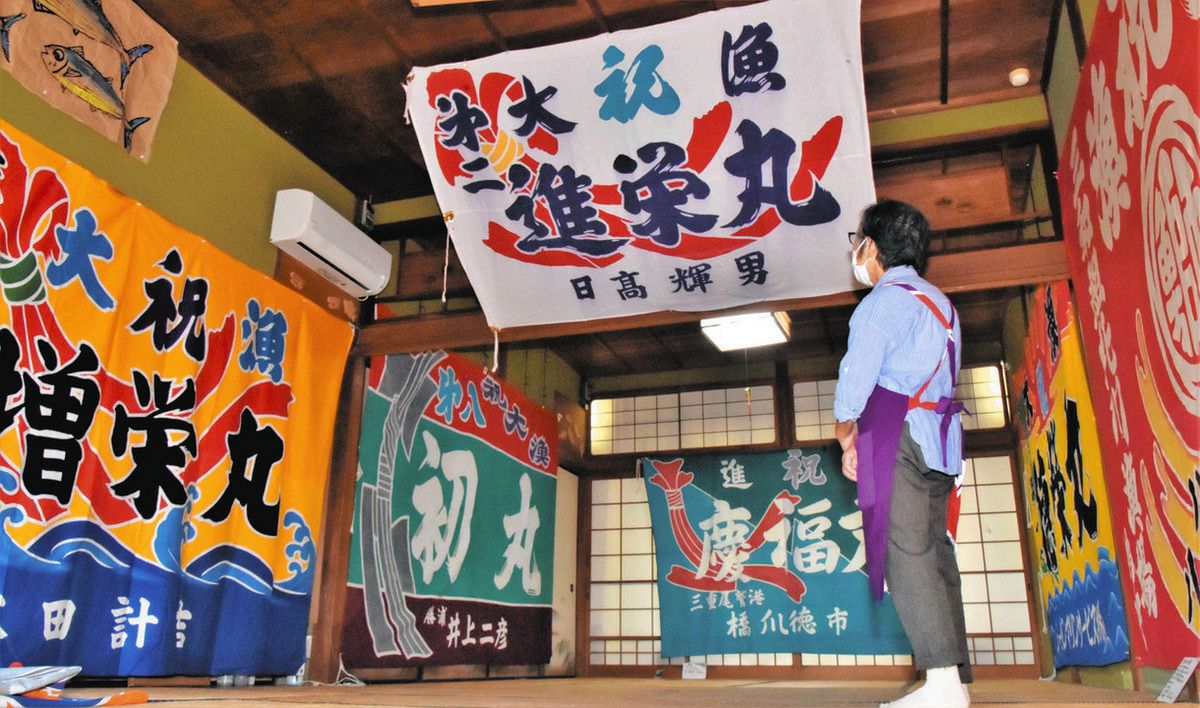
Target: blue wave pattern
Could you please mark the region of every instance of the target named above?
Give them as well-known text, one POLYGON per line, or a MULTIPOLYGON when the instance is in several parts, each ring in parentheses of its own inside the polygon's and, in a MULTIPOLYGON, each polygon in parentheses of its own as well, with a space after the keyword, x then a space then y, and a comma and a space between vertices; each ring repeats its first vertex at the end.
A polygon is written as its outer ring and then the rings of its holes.
MULTIPOLYGON (((186 507, 167 514, 155 531, 154 550, 164 568, 139 558, 94 520, 76 519, 50 527, 25 549, 14 543, 9 533, 0 534, 0 587, 4 588, 0 627, 7 634, 0 641, 0 663, 19 661, 29 665, 81 665, 85 676, 215 675, 230 674, 287 675, 295 672, 303 661, 314 557, 311 531, 300 514, 288 510, 284 521, 292 531, 290 577, 274 585, 270 567, 254 554, 226 544, 207 551, 180 571, 179 550, 188 527, 186 507), (75 603, 68 632, 60 639, 47 624, 45 604, 64 600, 75 603), (141 646, 137 646, 138 627, 127 618, 119 630, 114 610, 132 609, 130 618, 139 617, 143 598, 156 622, 145 623, 141 646), (113 633, 123 631, 127 636, 122 647, 113 649, 113 633)), ((0 524, 6 528, 25 521, 24 511, 14 505, 0 509, 0 524)), ((13 489, 16 479, 10 470, 0 470, 0 488, 13 489)))
POLYGON ((1055 666, 1103 666, 1130 658, 1130 647, 1117 568, 1110 558, 1108 548, 1098 548, 1099 557, 1098 568, 1094 570, 1089 562, 1085 567, 1085 575, 1081 578, 1077 572, 1073 573, 1072 582, 1049 598, 1048 609, 1050 634, 1053 648, 1055 666))
POLYGON ((288 559, 288 569, 292 574, 289 578, 276 586, 283 590, 306 595, 311 592, 315 575, 315 544, 309 527, 300 513, 290 509, 284 516, 284 528, 292 531, 292 540, 285 548, 285 554, 288 559))

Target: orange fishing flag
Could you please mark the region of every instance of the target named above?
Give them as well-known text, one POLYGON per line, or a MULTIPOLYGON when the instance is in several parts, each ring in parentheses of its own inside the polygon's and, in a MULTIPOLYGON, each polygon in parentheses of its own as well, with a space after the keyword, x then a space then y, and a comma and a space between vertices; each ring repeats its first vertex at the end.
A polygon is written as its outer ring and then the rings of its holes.
POLYGON ((303 662, 306 628, 340 379, 352 337, 351 326, 180 228, 0 121, 0 514, 7 532, 0 537, 0 651, 6 662, 80 665, 88 675, 289 674, 303 662))
POLYGON ((31 92, 100 133, 143 161, 149 160, 150 147, 171 88, 178 56, 177 41, 131 0, 34 0, 0 0, 0 66, 31 92))

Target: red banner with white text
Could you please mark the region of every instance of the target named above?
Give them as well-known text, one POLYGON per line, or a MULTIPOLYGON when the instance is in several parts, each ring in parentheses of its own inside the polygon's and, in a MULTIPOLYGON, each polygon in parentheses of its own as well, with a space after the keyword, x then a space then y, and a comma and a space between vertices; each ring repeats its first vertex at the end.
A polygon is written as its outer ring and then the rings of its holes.
POLYGON ((1107 1, 1100 6, 1060 162, 1059 185, 1062 198, 1064 235, 1077 296, 1088 373, 1093 393, 1125 591, 1130 603, 1130 638, 1136 664, 1172 668, 1200 647, 1200 477, 1196 466, 1200 440, 1200 295, 1197 262, 1200 256, 1200 121, 1196 115, 1200 85, 1200 17, 1195 4, 1167 0, 1107 1))

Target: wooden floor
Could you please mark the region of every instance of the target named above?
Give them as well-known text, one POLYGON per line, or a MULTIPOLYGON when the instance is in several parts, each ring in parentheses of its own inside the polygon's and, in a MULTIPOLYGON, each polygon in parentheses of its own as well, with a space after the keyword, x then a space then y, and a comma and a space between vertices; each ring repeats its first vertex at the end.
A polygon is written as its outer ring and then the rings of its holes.
MULTIPOLYGON (((656 705, 679 706, 871 706, 897 697, 905 685, 895 682, 837 681, 748 681, 726 680, 694 681, 651 679, 520 679, 482 682, 432 682, 344 687, 158 688, 150 689, 151 701, 173 708, 219 708, 225 706, 487 706, 522 708, 545 706, 629 706, 656 705)), ((1135 693, 1032 680, 984 680, 972 686, 974 705, 1036 705, 1040 706, 1155 705, 1152 697, 1135 693)), ((103 695, 99 690, 68 691, 71 696, 103 695)))

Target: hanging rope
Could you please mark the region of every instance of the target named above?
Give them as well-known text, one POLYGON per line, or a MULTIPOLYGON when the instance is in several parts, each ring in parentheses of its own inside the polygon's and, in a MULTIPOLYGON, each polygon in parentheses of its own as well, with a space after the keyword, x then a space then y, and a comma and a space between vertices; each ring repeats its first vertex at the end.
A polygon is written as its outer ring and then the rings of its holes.
POLYGON ((448 281, 448 272, 450 255, 451 237, 451 223, 454 218, 454 212, 445 212, 443 216, 446 226, 447 232, 445 246, 445 252, 443 274, 443 286, 441 298, 442 303, 447 303, 448 281))
POLYGON ((499 357, 499 329, 494 327, 491 328, 494 338, 494 342, 491 371, 494 373, 498 371, 499 357))
POLYGON ((410 92, 411 84, 414 78, 414 74, 411 71, 407 76, 403 85, 405 97, 404 115, 405 125, 412 125, 410 110, 411 100, 411 96, 410 92))

